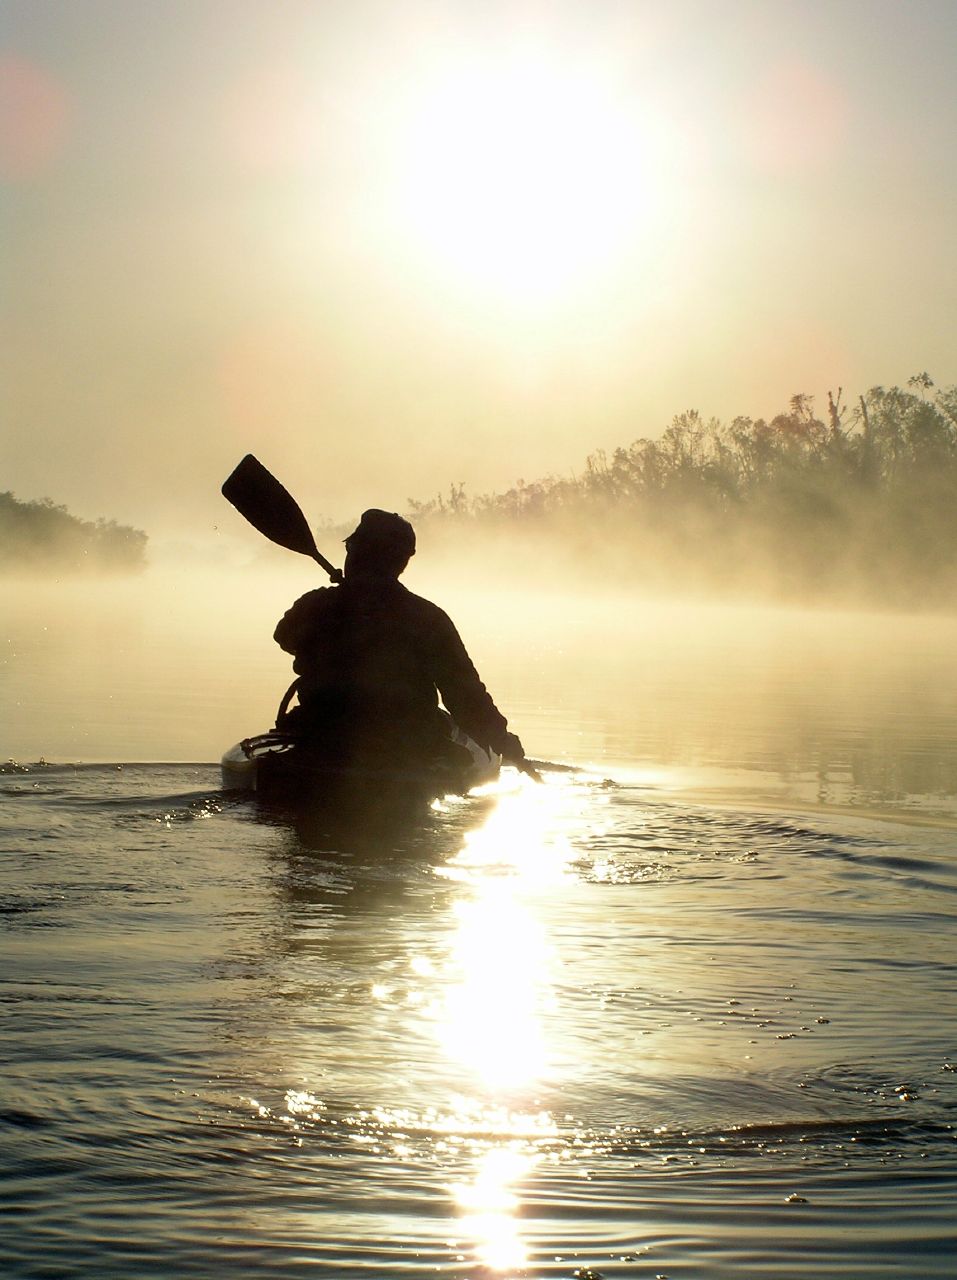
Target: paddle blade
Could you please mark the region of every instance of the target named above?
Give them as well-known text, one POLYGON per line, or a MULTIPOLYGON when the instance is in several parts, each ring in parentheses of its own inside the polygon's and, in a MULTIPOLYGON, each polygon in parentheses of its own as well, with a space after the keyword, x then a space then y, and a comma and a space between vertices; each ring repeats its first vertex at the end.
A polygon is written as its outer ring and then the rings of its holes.
POLYGON ((318 553, 314 537, 300 507, 280 482, 252 455, 248 453, 222 485, 222 494, 258 531, 275 543, 286 548, 317 559, 318 553))

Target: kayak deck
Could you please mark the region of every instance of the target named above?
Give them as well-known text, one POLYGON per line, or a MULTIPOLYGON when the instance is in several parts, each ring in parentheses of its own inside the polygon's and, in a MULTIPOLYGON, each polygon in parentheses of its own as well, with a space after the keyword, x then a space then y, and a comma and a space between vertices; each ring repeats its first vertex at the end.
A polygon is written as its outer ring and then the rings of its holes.
POLYGON ((303 749, 289 735, 273 732, 242 740, 224 754, 221 764, 224 789, 255 793, 258 798, 268 802, 309 806, 345 803, 352 805, 381 807, 414 804, 452 794, 465 794, 474 787, 495 781, 500 771, 501 758, 468 740, 461 764, 454 762, 400 762, 358 767, 317 758, 303 749))

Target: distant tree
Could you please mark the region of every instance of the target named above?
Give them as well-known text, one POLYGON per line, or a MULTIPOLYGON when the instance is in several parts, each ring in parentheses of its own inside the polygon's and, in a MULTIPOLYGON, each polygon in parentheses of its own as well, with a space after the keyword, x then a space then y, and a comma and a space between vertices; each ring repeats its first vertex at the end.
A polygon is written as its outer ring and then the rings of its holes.
POLYGON ((664 574, 671 580, 754 582, 756 577, 773 588, 833 598, 848 596, 902 602, 957 603, 957 387, 937 388, 925 371, 909 379, 906 388, 873 386, 851 410, 843 401, 843 390, 828 394, 826 418, 817 415, 813 397, 803 392, 792 397, 787 410, 768 420, 737 417, 728 425, 689 410, 677 415, 657 439, 639 438, 628 445, 590 455, 580 475, 517 483, 506 492, 469 497, 461 484, 452 486, 448 499, 409 503, 415 520, 457 527, 467 523, 539 534, 580 546, 604 538, 598 563, 642 581, 664 574))
POLYGON ((101 573, 126 573, 140 571, 146 564, 147 535, 143 531, 108 520, 86 521, 70 514, 66 507, 45 499, 38 501, 19 501, 8 491, 0 493, 0 571, 8 573, 92 572, 101 573))

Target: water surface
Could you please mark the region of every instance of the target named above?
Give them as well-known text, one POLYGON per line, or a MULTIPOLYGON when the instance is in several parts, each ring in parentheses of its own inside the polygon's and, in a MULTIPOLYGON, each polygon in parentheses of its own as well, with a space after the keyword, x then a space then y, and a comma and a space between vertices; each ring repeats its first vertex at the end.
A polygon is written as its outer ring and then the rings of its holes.
POLYGON ((0 1266, 11 1277, 256 1275, 514 1277, 951 1277, 957 1268, 957 1099, 954 625, 942 621, 591 603, 574 615, 563 601, 538 602, 536 634, 518 609, 463 596, 454 612, 493 690, 534 753, 592 763, 581 775, 551 774, 542 788, 509 776, 493 794, 452 801, 393 832, 338 830, 283 821, 217 789, 214 757, 231 739, 266 725, 285 678, 285 658, 270 654, 268 632, 289 588, 279 581, 240 606, 207 594, 211 618, 173 582, 112 594, 26 592, 16 601, 0 685, 6 754, 21 762, 0 774, 0 1057, 2 1061, 0 1266))

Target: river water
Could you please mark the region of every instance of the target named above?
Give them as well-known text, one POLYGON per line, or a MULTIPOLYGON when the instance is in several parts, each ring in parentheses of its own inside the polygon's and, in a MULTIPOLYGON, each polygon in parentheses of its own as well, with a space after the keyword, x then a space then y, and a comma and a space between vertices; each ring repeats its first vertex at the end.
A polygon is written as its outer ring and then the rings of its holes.
POLYGON ((953 620, 547 597, 410 583, 451 608, 492 690, 532 754, 588 766, 535 783, 507 775, 491 793, 450 801, 389 832, 297 827, 220 790, 215 758, 232 740, 268 726, 288 670, 268 633, 303 581, 272 574, 254 589, 227 574, 195 584, 157 574, 136 584, 21 586, 11 592, 0 687, 0 782, 0 1154, 0 1274, 12 1277, 569 1277, 806 1278, 953 1277, 957 1270, 957 624, 953 620))

